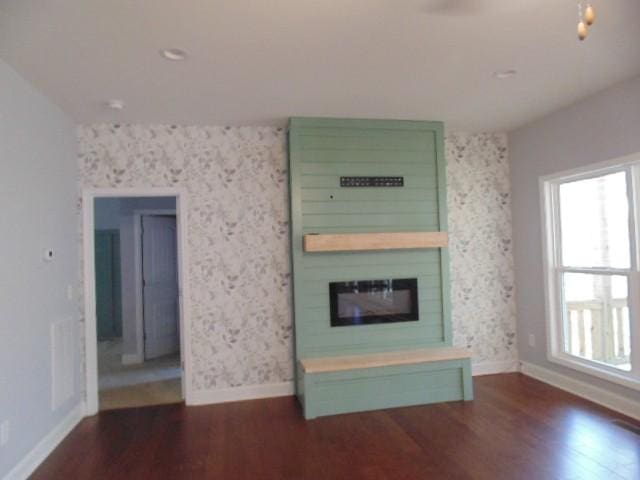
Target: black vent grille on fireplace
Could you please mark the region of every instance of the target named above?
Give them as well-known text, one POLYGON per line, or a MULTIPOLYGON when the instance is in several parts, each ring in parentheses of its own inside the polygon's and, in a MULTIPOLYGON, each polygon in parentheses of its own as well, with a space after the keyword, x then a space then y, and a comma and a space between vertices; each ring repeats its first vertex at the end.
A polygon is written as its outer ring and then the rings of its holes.
POLYGON ((404 177, 392 177, 384 176, 386 177, 372 176, 340 176, 340 186, 343 187, 404 187, 404 177))

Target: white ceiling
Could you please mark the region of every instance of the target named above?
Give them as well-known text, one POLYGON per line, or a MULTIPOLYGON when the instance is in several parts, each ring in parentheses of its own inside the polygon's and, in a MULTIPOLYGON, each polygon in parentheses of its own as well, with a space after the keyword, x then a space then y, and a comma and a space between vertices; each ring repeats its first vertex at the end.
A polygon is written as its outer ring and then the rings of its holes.
POLYGON ((294 115, 444 120, 451 129, 473 131, 509 130, 617 82, 640 74, 640 0, 592 0, 599 17, 586 42, 578 43, 575 32, 577 20, 576 0, 106 0, 0 0, 0 57, 31 81, 79 122, 121 122, 235 125, 284 125, 287 117, 294 115), (184 63, 167 62, 157 52, 166 46, 187 50, 191 57, 184 63), (516 78, 498 81, 491 77, 495 70, 515 68, 520 72, 516 78), (108 111, 102 102, 112 98, 124 99, 127 108, 120 112, 108 111))

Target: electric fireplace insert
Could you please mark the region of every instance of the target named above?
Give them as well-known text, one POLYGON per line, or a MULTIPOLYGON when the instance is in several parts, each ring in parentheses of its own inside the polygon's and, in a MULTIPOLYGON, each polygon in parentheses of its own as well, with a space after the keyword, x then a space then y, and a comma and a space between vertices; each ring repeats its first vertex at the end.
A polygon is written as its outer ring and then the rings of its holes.
POLYGON ((396 279, 364 280, 344 282, 333 282, 329 284, 331 326, 335 327, 413 321, 419 321, 417 290, 417 279, 396 279))

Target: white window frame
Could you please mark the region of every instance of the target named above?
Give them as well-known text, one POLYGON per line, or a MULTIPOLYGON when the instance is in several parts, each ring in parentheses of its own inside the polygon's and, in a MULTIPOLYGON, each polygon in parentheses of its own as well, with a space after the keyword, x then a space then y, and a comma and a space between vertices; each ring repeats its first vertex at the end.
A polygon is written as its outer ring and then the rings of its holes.
POLYGON ((565 366, 640 391, 640 297, 640 248, 638 244, 640 240, 640 153, 624 157, 546 176, 540 177, 539 182, 542 219, 544 284, 546 310, 547 358, 551 362, 565 366), (629 202, 630 268, 626 269, 612 268, 585 268, 563 267, 560 239, 559 185, 571 181, 583 180, 617 172, 625 172, 627 176, 627 185, 629 202), (630 323, 631 370, 627 372, 605 364, 565 353, 563 346, 563 318, 562 275, 566 272, 601 274, 621 274, 628 277, 628 303, 630 323))

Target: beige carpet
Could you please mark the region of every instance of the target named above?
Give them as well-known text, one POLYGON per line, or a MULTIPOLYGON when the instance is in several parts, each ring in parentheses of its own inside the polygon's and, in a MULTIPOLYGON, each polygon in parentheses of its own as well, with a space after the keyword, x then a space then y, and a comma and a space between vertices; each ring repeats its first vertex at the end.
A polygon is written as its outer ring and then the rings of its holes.
POLYGON ((154 405, 177 403, 182 402, 181 387, 181 381, 179 378, 155 382, 151 382, 99 391, 99 398, 100 410, 107 410, 154 405))

